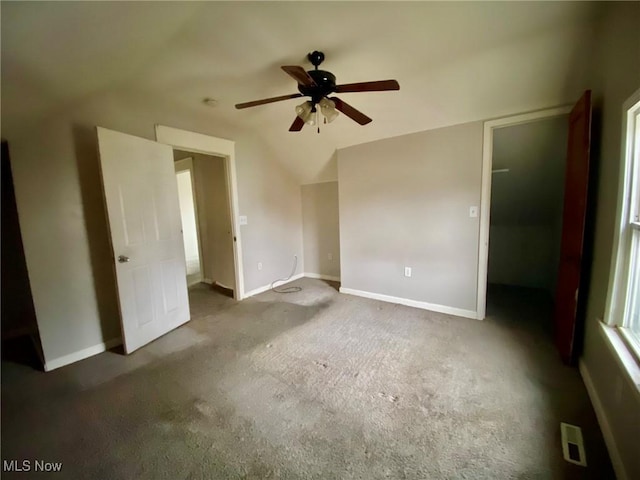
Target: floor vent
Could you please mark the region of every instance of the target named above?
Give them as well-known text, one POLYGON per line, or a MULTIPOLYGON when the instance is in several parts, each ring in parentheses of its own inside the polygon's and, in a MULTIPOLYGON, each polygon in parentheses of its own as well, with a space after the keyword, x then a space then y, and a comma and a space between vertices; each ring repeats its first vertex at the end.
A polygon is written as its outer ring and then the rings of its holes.
POLYGON ((578 465, 583 466, 587 466, 581 429, 576 426, 564 423, 561 423, 561 439, 564 459, 569 462, 578 465))

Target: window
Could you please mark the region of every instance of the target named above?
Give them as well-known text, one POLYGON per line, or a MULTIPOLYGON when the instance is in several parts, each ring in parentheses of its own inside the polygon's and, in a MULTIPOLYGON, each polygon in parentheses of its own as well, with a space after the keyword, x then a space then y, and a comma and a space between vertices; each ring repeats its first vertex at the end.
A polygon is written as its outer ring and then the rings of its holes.
POLYGON ((623 110, 623 155, 621 161, 617 220, 618 224, 615 238, 611 280, 607 305, 606 321, 611 326, 616 327, 636 357, 640 360, 640 89, 625 104, 623 110))

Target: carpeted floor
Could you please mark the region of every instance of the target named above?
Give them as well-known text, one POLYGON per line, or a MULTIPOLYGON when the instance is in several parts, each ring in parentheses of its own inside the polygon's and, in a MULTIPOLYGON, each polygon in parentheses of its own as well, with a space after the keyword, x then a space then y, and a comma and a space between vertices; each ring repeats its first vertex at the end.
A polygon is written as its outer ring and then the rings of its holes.
MULTIPOLYGON (((596 420, 578 371, 560 364, 549 335, 550 301, 537 291, 491 287, 487 320, 480 322, 339 294, 336 285, 304 278, 294 284, 304 287, 300 293, 280 294, 269 292, 238 303, 202 285, 191 290, 193 321, 128 357, 111 351, 47 374, 4 360, 2 366, 2 460, 63 462, 61 473, 47 475, 51 478, 98 479, 507 479, 614 478, 596 420), (570 465, 561 458, 559 421, 581 425, 586 441, 588 468, 570 465)), ((3 478, 39 478, 33 473, 3 473, 3 478)))

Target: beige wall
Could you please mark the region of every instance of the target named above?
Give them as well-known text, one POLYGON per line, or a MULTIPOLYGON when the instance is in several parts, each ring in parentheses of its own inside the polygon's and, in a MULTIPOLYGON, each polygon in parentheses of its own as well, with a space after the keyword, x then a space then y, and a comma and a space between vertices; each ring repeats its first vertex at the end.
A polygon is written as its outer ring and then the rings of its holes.
POLYGON ((233 238, 231 224, 231 216, 224 159, 217 157, 195 153, 191 154, 193 158, 199 221, 201 235, 203 260, 203 277, 233 289, 235 284, 233 249, 233 238))
POLYGON ((255 137, 227 125, 217 124, 197 110, 181 112, 171 105, 148 101, 139 93, 116 92, 87 98, 81 105, 70 105, 54 117, 46 118, 14 131, 3 130, 3 135, 9 142, 13 159, 17 202, 28 270, 45 359, 49 361, 79 352, 120 336, 120 328, 111 251, 104 210, 95 132, 96 125, 155 140, 154 124, 161 124, 235 140, 240 212, 249 217, 249 225, 241 227, 240 235, 243 245, 245 290, 250 290, 287 275, 294 255, 302 256, 302 229, 299 186, 255 137), (266 269, 257 273, 254 260, 257 256, 263 260, 266 269))
POLYGON ((303 245, 301 199, 300 185, 290 175, 276 164, 260 160, 263 154, 255 150, 251 155, 237 165, 238 178, 242 180, 242 191, 240 203, 240 215, 247 216, 248 224, 240 227, 241 232, 245 278, 245 292, 268 286, 275 280, 285 278, 291 273, 295 254, 298 259, 296 273, 301 273, 303 268, 303 245), (263 264, 262 270, 258 270, 257 265, 259 261, 263 264))
POLYGON ((339 207, 342 287, 472 311, 476 309, 479 221, 469 216, 469 207, 480 205, 482 150, 482 122, 475 122, 368 143, 338 150, 339 207), (413 268, 412 278, 404 278, 404 266, 413 268))
POLYGON ((593 167, 598 174, 596 219, 591 280, 589 289, 585 339, 582 360, 591 378, 616 443, 617 449, 629 479, 640 478, 640 458, 638 444, 638 434, 640 430, 640 393, 623 370, 599 330, 598 319, 603 318, 608 287, 617 201, 619 168, 621 155, 621 132, 622 104, 640 85, 640 3, 612 4, 603 23, 599 38, 599 51, 594 53, 593 77, 595 126, 594 131, 593 167))
POLYGON ((301 186, 302 202, 304 250, 304 268, 306 273, 316 274, 333 277, 340 277, 340 244, 339 219, 338 182, 327 182, 323 183, 306 185, 301 186), (329 260, 329 254, 333 256, 329 260))

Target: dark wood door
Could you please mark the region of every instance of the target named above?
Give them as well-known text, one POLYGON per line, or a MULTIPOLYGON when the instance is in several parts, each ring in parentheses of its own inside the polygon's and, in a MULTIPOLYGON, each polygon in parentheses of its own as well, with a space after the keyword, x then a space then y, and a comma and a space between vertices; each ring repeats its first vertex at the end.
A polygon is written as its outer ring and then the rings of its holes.
POLYGON ((575 359, 575 339, 580 282, 582 271, 582 263, 589 177, 589 164, 591 117, 591 91, 586 91, 574 107, 570 114, 564 193, 563 222, 560 259, 555 304, 555 341, 562 360, 566 363, 572 363, 575 359))

